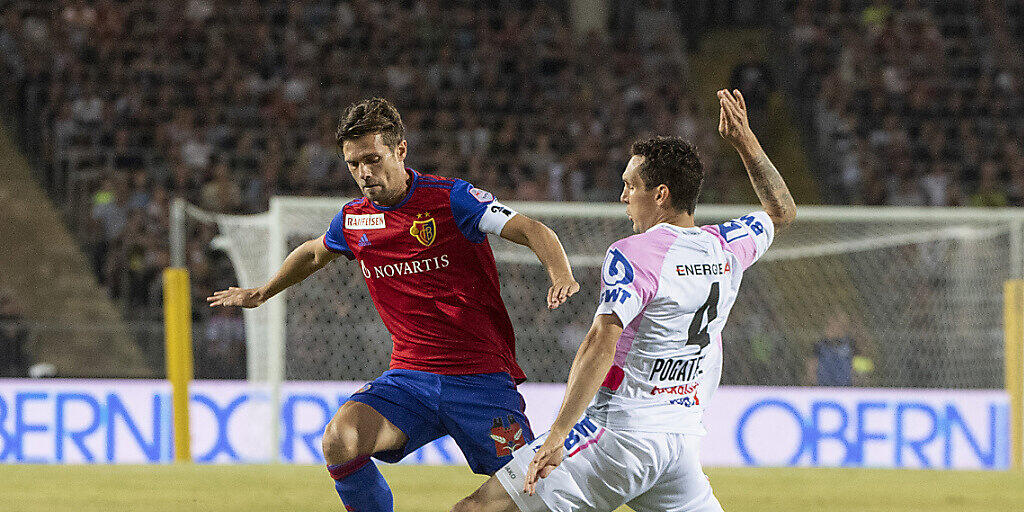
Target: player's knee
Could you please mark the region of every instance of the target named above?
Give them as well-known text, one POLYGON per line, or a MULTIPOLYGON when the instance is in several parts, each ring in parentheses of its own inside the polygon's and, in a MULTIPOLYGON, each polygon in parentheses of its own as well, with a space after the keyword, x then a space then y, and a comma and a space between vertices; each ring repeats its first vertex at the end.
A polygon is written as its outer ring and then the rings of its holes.
MULTIPOLYGON (((456 504, 451 510, 451 512, 502 512, 510 510, 519 510, 516 508, 508 506, 512 503, 506 504, 503 500, 498 499, 491 482, 489 482, 456 504)), ((501 495, 507 498, 507 495, 503 494, 501 495)))
POLYGON ((480 500, 476 492, 460 501, 451 509, 451 512, 483 512, 484 510, 485 501, 480 500))
POLYGON ((369 455, 369 453, 360 453, 358 432, 354 425, 332 419, 326 427, 322 441, 323 454, 328 464, 342 464, 362 455, 369 455))

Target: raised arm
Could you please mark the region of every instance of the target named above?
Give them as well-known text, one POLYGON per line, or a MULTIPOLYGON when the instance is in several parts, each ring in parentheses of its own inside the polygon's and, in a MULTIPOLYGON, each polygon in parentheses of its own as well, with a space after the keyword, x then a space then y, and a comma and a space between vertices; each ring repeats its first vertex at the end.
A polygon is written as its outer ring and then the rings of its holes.
POLYGON ((301 281, 341 255, 328 250, 322 236, 303 243, 289 254, 276 274, 263 287, 246 289, 231 287, 226 290, 218 291, 206 299, 210 306, 239 306, 247 308, 258 307, 275 295, 292 285, 301 281))
POLYGON ((580 286, 575 280, 566 254, 556 234, 544 224, 520 213, 513 216, 501 230, 500 236, 510 241, 529 247, 536 255, 547 271, 552 283, 547 296, 547 304, 550 309, 556 308, 579 290, 580 286))
POLYGON ((740 155, 755 191, 765 211, 771 218, 776 229, 784 227, 796 218, 796 206, 789 190, 780 174, 766 154, 749 126, 745 102, 738 88, 732 92, 722 89, 717 94, 721 105, 719 132, 724 139, 730 142, 740 155))

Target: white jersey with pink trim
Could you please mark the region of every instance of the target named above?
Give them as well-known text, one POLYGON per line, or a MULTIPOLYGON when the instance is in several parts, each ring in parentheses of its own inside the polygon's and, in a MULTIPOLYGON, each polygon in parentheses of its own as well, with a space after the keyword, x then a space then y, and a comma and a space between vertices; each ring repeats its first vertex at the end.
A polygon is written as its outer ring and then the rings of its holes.
POLYGON ((590 417, 611 429, 706 435, 702 422, 703 411, 719 384, 722 366, 722 330, 736 298, 743 272, 766 252, 773 240, 774 226, 767 213, 760 211, 716 225, 686 228, 663 223, 612 244, 607 253, 602 270, 602 284, 598 314, 616 314, 625 328, 617 344, 613 365, 587 412, 590 417))

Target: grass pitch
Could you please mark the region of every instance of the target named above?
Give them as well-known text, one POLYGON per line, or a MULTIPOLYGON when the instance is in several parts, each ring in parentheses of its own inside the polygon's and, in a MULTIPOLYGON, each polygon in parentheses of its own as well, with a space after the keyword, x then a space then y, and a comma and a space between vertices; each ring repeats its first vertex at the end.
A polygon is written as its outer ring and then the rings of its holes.
MULTIPOLYGON (((297 466, 211 466, 187 465, 147 466, 0 466, 0 511, 22 512, 197 511, 237 512, 272 511, 344 511, 323 467, 297 466)), ((860 511, 996 512, 1024 510, 1024 474, 1011 472, 961 472, 834 469, 744 469, 711 469, 707 471, 719 499, 728 512, 860 511)), ((445 511, 484 480, 463 467, 381 466, 395 494, 395 509, 400 512, 445 511)))

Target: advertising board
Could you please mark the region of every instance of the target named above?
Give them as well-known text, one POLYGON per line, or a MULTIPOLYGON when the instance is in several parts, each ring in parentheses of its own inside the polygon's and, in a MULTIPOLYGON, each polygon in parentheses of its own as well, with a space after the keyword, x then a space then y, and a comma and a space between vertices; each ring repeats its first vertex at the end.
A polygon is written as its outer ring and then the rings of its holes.
MULTIPOLYGON (((702 445, 702 460, 709 466, 819 466, 966 469, 1004 469, 1009 463, 1009 412, 1007 396, 1002 390, 956 390, 732 387, 720 387, 704 418, 709 432, 702 445)), ((165 381, 0 379, 0 463, 162 463, 172 461, 170 386, 165 381)), ((276 447, 281 463, 322 464, 320 445, 324 427, 339 406, 364 382, 286 382, 281 389, 279 443, 272 442, 270 388, 242 381, 195 381, 190 388, 191 447, 194 461, 201 463, 252 463, 272 461, 276 447)), ((527 403, 527 414, 535 431, 542 432, 552 423, 561 402, 564 384, 525 384, 519 387, 527 403)), ((461 464, 465 460, 452 439, 444 437, 411 454, 402 464, 461 464)))

